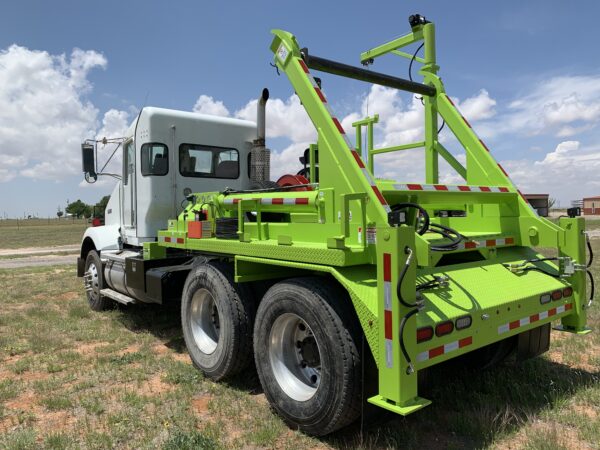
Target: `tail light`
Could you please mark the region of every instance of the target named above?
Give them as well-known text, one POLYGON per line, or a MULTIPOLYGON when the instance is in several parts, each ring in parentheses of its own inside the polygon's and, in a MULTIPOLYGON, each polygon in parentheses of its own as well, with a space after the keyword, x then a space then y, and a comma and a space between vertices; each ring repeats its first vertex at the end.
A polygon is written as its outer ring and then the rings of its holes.
POLYGON ((540 298, 540 303, 543 304, 549 303, 551 300, 551 295, 549 294, 542 294, 540 298))
POLYGON ((562 291, 560 290, 556 290, 552 292, 551 297, 552 295, 552 300, 556 301, 561 299, 563 295, 562 291))
POLYGON ((417 329, 417 343, 425 342, 426 341, 430 340, 433 336, 433 328, 430 326, 426 326, 428 327, 424 327, 417 329))
POLYGON ((471 326, 472 322, 472 320, 471 316, 467 315, 456 319, 455 323, 455 327, 458 331, 459 330, 465 329, 471 326))
POLYGON ((453 331, 454 327, 454 325, 452 321, 446 321, 436 325, 435 332, 436 336, 440 337, 449 334, 453 331))
POLYGON ((573 288, 571 287, 568 287, 564 288, 562 293, 563 297, 570 297, 573 293, 573 288))

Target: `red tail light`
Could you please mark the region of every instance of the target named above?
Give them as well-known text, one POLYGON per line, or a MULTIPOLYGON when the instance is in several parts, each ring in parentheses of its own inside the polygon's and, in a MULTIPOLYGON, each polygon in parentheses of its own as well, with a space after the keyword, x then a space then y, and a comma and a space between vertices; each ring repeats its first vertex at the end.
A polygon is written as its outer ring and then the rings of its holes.
POLYGON ((425 342, 426 341, 430 340, 433 336, 433 328, 430 326, 426 326, 428 327, 424 327, 417 329, 417 343, 425 342))
POLYGON ((572 287, 568 287, 564 288, 562 293, 563 297, 569 297, 573 294, 573 290, 572 287))
POLYGON ((557 291, 553 291, 551 295, 552 295, 552 300, 556 301, 561 299, 563 295, 562 291, 560 290, 555 290, 557 291))
POLYGON ((453 331, 454 327, 454 325, 452 321, 448 321, 440 323, 436 327, 435 332, 436 336, 440 337, 449 334, 453 331))

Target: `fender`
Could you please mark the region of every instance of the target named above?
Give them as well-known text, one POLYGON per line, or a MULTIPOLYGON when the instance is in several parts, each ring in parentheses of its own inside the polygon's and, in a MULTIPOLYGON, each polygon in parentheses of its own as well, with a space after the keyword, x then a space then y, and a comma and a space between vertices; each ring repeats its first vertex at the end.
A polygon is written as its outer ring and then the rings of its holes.
POLYGON ((118 223, 112 225, 108 225, 96 227, 90 227, 86 229, 82 241, 80 255, 77 262, 77 273, 78 277, 82 277, 84 273, 85 260, 89 251, 94 250, 100 253, 101 251, 108 250, 115 250, 119 249, 119 238, 120 236, 118 223))

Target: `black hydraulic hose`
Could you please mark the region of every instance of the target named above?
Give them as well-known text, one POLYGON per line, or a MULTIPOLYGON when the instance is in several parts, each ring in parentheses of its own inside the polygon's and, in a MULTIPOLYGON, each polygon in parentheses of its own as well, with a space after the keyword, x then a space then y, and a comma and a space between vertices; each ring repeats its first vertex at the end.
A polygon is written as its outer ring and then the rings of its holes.
POLYGON ((593 260, 593 252, 592 247, 590 241, 589 235, 587 233, 585 234, 586 238, 586 242, 589 254, 589 257, 587 265, 588 268, 591 267, 593 260))
POLYGON ((405 248, 405 252, 408 256, 402 269, 400 273, 397 285, 397 296, 401 304, 406 307, 411 308, 417 307, 419 305, 416 303, 409 303, 404 300, 401 291, 402 283, 409 267, 411 263, 413 255, 413 251, 410 247, 406 246, 405 248))
POLYGON ((414 368, 412 364, 412 361, 406 349, 404 342, 404 329, 407 322, 409 318, 418 313, 418 309, 413 309, 406 314, 401 320, 399 330, 400 346, 402 353, 408 364, 407 373, 408 374, 414 373, 414 368))
POLYGON ((536 266, 531 266, 527 267, 524 267, 522 270, 523 272, 534 271, 540 272, 546 275, 556 278, 560 278, 560 275, 558 274, 554 274, 538 267, 536 266))
POLYGON ((591 306, 592 303, 594 298, 595 292, 595 286, 593 276, 591 272, 592 271, 586 270, 586 272, 589 278, 590 282, 590 287, 591 287, 590 291, 590 295, 587 307, 591 306))
POLYGON ((416 203, 406 202, 404 203, 399 203, 392 206, 391 209, 394 211, 396 211, 407 208, 413 208, 418 210, 424 218, 424 221, 421 227, 417 230, 417 234, 422 235, 427 231, 430 225, 430 219, 428 214, 425 209, 416 203))
POLYGON ((409 64, 408 75, 409 75, 409 79, 412 83, 413 80, 412 75, 412 67, 418 53, 422 48, 423 48, 424 44, 423 42, 416 50, 413 55, 409 64))
POLYGON ((441 224, 431 223, 429 230, 431 232, 437 233, 450 240, 451 242, 440 244, 431 245, 431 249, 435 251, 449 251, 456 250, 459 243, 463 240, 463 236, 455 230, 451 228, 441 224))

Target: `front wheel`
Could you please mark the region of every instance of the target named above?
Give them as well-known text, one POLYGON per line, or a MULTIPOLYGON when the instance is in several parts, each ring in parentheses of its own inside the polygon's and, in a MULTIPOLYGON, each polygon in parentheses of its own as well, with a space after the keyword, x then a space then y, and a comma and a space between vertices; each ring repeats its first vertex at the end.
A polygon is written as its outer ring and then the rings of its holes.
POLYGON ((348 314, 350 303, 347 294, 334 282, 322 277, 292 279, 276 284, 267 292, 258 309, 254 332, 254 353, 258 374, 266 396, 273 407, 288 424, 308 434, 319 436, 330 433, 354 421, 360 413, 361 397, 361 370, 360 357, 355 338, 356 331, 348 314))
POLYGON ((84 282, 88 303, 91 309, 95 311, 103 311, 111 308, 115 305, 112 300, 101 295, 100 292, 105 286, 103 278, 103 266, 99 255, 95 250, 91 250, 87 255, 85 263, 84 282))

